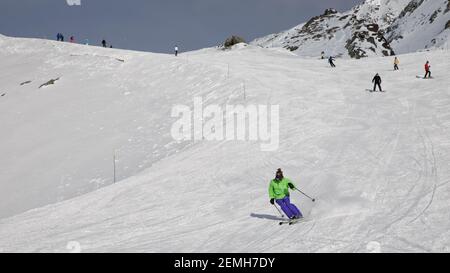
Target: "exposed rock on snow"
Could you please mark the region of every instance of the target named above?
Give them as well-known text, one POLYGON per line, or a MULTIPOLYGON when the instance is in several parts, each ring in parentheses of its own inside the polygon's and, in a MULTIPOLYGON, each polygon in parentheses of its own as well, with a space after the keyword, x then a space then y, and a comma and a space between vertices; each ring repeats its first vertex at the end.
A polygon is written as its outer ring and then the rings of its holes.
POLYGON ((39 86, 39 89, 43 87, 49 86, 50 85, 54 85, 56 81, 57 81, 61 78, 55 78, 57 79, 52 79, 45 83, 39 86))
POLYGON ((229 48, 235 45, 242 43, 246 43, 246 41, 242 38, 238 36, 234 35, 226 39, 223 45, 225 48, 229 48))
POLYGON ((22 86, 28 84, 29 84, 33 81, 26 81, 19 84, 22 86))

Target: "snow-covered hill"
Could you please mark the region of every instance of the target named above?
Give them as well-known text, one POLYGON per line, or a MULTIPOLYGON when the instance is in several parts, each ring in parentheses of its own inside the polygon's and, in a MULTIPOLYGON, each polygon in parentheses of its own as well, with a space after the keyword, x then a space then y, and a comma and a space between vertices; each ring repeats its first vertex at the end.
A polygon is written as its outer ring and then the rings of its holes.
POLYGON ((449 0, 366 0, 349 11, 340 13, 333 9, 327 9, 324 14, 314 17, 309 21, 284 32, 270 35, 254 40, 252 44, 264 47, 282 47, 294 51, 299 55, 313 57, 320 56, 322 51, 327 55, 357 58, 372 56, 388 56, 400 53, 413 52, 427 48, 439 47, 439 48, 447 46, 450 30, 447 22, 450 21, 449 0))
POLYGON ((69 198, 89 192, 114 183, 114 153, 116 157, 116 181, 136 174, 181 149, 188 144, 176 144, 170 134, 170 112, 172 104, 191 101, 187 94, 210 91, 196 88, 198 84, 211 81, 201 75, 185 71, 193 67, 203 68, 166 55, 147 54, 38 40, 3 38, 0 42, 1 71, 0 76, 0 100, 0 119, 2 126, 0 137, 2 155, 0 159, 0 218, 13 215, 26 210, 69 198), (52 86, 38 88, 43 84, 59 78, 52 86))
POLYGON ((28 209, 33 210, 0 220, 0 252, 68 252, 70 247, 87 252, 325 252, 399 252, 450 251, 450 203, 450 132, 449 51, 424 52, 400 56, 401 70, 394 73, 390 59, 339 60, 337 69, 331 70, 324 61, 300 58, 286 51, 241 45, 230 51, 207 49, 175 57, 166 55, 97 48, 38 40, 2 38, 0 42, 0 94, 0 120, 2 127, 0 138, 0 206, 3 217, 28 209), (206 104, 280 105, 280 149, 273 152, 262 152, 258 142, 226 141, 175 142, 169 131, 175 119, 171 117, 172 106, 179 104, 192 105, 194 96, 202 96, 206 104), (294 192, 292 198, 309 220, 294 226, 278 226, 277 212, 270 206, 267 191, 269 181, 279 166, 303 190, 319 200, 315 203, 294 192), (372 76, 380 72, 387 93, 370 93, 372 76), (426 60, 432 63, 434 80, 417 79, 426 60), (112 157, 115 149, 118 156, 116 184, 112 184, 112 157), (53 84, 39 89, 40 84, 58 78, 53 84))
POLYGON ((429 48, 443 48, 448 49, 450 38, 450 1, 446 0, 415 0, 410 2, 393 25, 388 28, 388 40, 397 53, 401 54, 429 48))

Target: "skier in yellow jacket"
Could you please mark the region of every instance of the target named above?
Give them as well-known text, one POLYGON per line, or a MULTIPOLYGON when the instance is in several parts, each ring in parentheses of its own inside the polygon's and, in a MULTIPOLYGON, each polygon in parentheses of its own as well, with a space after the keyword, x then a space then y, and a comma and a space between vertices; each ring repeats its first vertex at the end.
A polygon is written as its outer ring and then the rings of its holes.
POLYGON ((396 57, 395 56, 394 63, 394 70, 399 70, 399 67, 398 66, 400 63, 399 59, 396 57))

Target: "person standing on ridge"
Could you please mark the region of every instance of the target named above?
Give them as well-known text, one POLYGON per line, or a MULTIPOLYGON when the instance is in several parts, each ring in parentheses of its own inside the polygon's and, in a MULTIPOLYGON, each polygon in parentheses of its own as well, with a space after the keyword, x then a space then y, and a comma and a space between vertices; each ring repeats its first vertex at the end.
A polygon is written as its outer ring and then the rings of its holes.
POLYGON ((333 68, 337 66, 334 64, 335 58, 334 60, 333 56, 330 56, 328 60, 330 65, 332 66, 330 67, 334 67, 333 68))
POLYGON ((70 39, 70 43, 75 43, 75 39, 74 36, 71 36, 70 39))
POLYGON ((399 68, 398 66, 400 63, 399 59, 396 57, 395 56, 394 63, 394 69, 395 71, 400 69, 399 68))
POLYGON ((275 202, 278 204, 289 219, 299 219, 303 218, 303 216, 299 209, 293 204, 290 203, 290 198, 289 189, 296 189, 295 185, 287 178, 285 178, 281 169, 277 169, 276 176, 270 183, 269 187, 269 191, 270 203, 275 206, 275 202))
POLYGON ((107 47, 107 43, 106 40, 103 39, 102 41, 102 45, 105 49, 107 47))
POLYGON ((380 91, 380 92, 384 92, 383 91, 381 87, 382 80, 381 79, 381 78, 378 73, 377 73, 373 79, 372 81, 374 84, 373 92, 376 92, 376 88, 378 85, 378 87, 380 91))
POLYGON ((178 56, 178 47, 176 44, 175 49, 175 56, 178 56))
POLYGON ((427 75, 430 79, 431 77, 431 69, 430 71, 431 66, 428 60, 425 65, 425 71, 426 73, 424 79, 428 78, 427 77, 427 75))

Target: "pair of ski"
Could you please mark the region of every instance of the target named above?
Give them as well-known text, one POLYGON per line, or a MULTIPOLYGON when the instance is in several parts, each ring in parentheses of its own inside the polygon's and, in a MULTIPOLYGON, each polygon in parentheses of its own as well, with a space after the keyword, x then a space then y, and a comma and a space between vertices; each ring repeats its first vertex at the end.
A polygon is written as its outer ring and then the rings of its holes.
POLYGON ((279 222, 279 225, 294 225, 305 220, 305 218, 300 218, 298 219, 292 219, 279 222))

